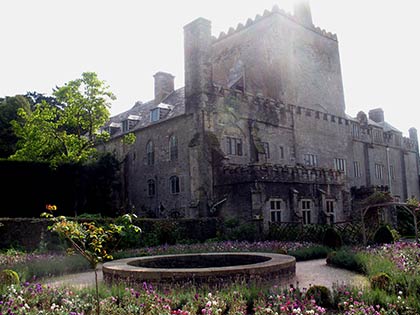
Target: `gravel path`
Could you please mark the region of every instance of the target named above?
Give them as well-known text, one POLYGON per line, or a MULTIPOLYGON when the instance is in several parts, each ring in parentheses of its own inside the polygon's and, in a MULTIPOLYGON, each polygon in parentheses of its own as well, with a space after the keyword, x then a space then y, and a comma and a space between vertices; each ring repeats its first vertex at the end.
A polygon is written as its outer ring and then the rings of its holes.
MULTIPOLYGON (((335 284, 344 284, 362 287, 368 286, 368 282, 367 278, 359 274, 342 269, 331 267, 326 265, 325 259, 296 262, 296 278, 289 284, 297 285, 301 288, 307 288, 312 285, 322 285, 331 288, 335 284)), ((95 281, 94 272, 86 272, 51 278, 45 284, 55 287, 64 286, 75 286, 80 288, 94 285, 95 281)), ((102 273, 99 267, 98 278, 102 282, 102 273)))
POLYGON ((368 287, 369 283, 366 277, 362 275, 343 269, 328 266, 325 259, 316 259, 318 260, 313 260, 296 263, 296 276, 295 280, 300 288, 307 288, 312 285, 321 285, 332 288, 333 284, 343 284, 361 287, 368 287))

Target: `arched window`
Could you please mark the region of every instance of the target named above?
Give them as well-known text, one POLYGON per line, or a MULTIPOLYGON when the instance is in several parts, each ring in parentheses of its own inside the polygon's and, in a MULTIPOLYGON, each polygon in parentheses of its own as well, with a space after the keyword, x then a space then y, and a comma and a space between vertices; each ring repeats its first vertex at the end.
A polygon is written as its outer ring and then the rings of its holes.
POLYGON ((170 178, 170 191, 172 194, 176 194, 180 192, 180 184, 179 177, 177 176, 173 176, 171 177, 170 178))
POLYGON ((146 147, 147 157, 147 165, 153 165, 154 163, 154 148, 153 143, 151 140, 147 143, 146 147))
POLYGON ((172 135, 169 139, 169 155, 170 161, 176 161, 178 158, 178 148, 177 139, 175 135, 172 135))
POLYGON ((151 179, 147 181, 148 187, 148 196, 155 196, 156 187, 155 186, 155 181, 152 179, 151 179))

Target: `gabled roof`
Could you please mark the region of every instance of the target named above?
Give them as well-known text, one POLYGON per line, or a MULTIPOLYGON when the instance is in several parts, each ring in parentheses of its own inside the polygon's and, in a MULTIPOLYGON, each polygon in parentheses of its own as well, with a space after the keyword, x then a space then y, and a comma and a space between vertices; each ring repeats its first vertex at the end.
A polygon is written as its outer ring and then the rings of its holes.
MULTIPOLYGON (((130 109, 117 115, 110 118, 110 119, 104 127, 108 127, 112 125, 116 125, 121 122, 128 119, 133 120, 137 122, 133 128, 128 131, 131 132, 148 126, 163 121, 179 116, 185 113, 185 92, 184 88, 180 88, 173 92, 163 100, 161 104, 156 105, 154 100, 144 103, 140 102, 136 102, 134 106, 130 109), (169 110, 167 114, 157 122, 150 122, 150 111, 156 108, 160 108, 162 109, 169 110)), ((114 137, 123 134, 122 129, 111 136, 114 137)))

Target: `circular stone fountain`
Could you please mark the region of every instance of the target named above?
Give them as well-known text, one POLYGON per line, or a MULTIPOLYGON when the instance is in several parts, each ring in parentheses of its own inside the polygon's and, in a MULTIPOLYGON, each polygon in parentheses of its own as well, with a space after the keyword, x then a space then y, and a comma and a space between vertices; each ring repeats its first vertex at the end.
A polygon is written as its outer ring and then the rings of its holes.
POLYGON ((224 283, 229 283, 233 281, 242 281, 271 282, 290 279, 295 276, 295 266, 296 262, 294 257, 286 255, 266 253, 244 252, 239 253, 210 253, 137 257, 117 260, 105 263, 103 266, 103 272, 104 280, 108 283, 119 282, 123 282, 131 284, 141 284, 144 282, 155 284, 168 285, 186 283, 190 282, 197 284, 220 285, 224 283))

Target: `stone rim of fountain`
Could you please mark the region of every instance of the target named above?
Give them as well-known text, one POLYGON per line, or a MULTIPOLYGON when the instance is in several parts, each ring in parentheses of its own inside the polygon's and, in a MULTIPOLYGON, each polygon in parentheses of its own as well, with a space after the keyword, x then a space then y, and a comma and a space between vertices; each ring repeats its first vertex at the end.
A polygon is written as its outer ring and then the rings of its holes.
POLYGON ((295 275, 296 261, 294 257, 281 254, 253 252, 222 252, 220 253, 201 253, 136 257, 121 259, 105 263, 103 269, 104 280, 109 283, 115 282, 144 283, 142 282, 155 283, 177 283, 189 281, 204 283, 215 283, 225 280, 243 280, 248 281, 257 279, 259 281, 268 281, 278 279, 289 279, 295 275), (167 259, 179 257, 187 257, 198 256, 204 258, 211 256, 226 256, 226 255, 234 257, 245 256, 254 256, 263 257, 266 261, 249 264, 241 264, 222 267, 190 268, 152 268, 133 266, 137 261, 150 261, 160 259, 167 259))

